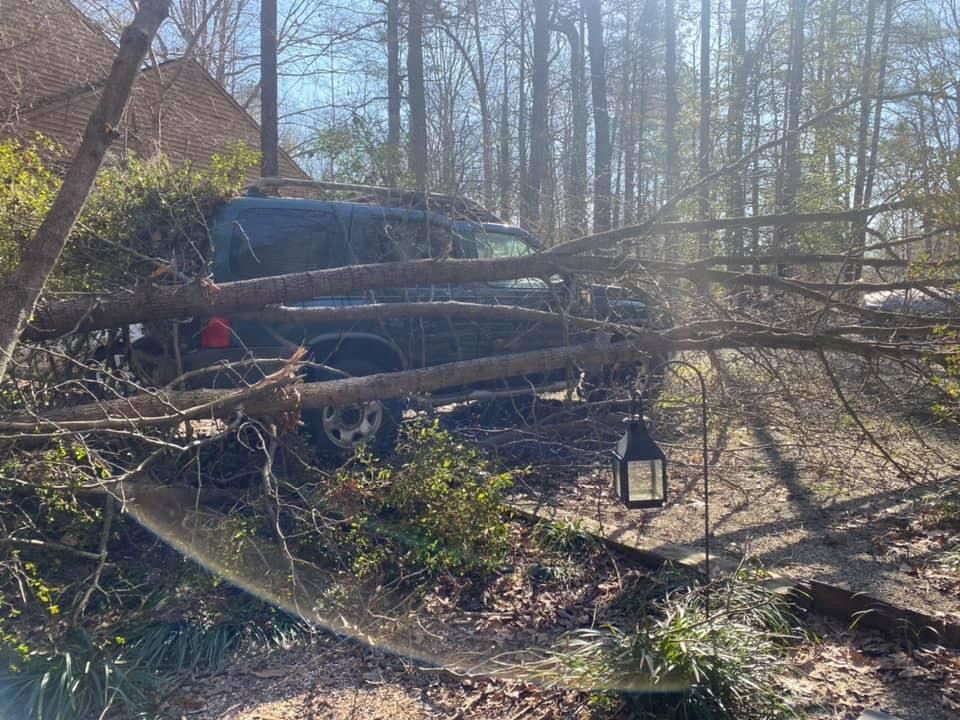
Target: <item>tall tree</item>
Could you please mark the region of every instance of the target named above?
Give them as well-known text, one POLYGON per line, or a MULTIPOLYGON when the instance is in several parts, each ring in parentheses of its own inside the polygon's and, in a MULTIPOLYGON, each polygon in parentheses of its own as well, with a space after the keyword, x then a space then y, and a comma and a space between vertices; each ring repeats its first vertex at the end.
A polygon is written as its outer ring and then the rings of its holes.
POLYGON ((261 177, 274 177, 279 175, 278 134, 278 89, 277 66, 277 0, 261 0, 261 24, 260 28, 261 54, 260 60, 261 72, 260 84, 261 92, 261 177))
MULTIPOLYGON (((746 25, 746 0, 731 0, 731 45, 730 49, 731 81, 727 120, 727 133, 728 137, 727 160, 728 164, 734 164, 744 153, 745 110, 747 86, 746 25)), ((745 185, 743 172, 730 173, 729 180, 727 211, 729 217, 741 217, 745 215, 745 185)), ((738 228, 729 232, 727 239, 727 253, 736 256, 742 255, 744 251, 744 228, 738 228)))
POLYGON ((423 35, 425 0, 410 0, 409 4, 407 64, 410 135, 409 167, 417 190, 426 190, 428 183, 428 149, 425 82, 424 77, 423 48, 423 35))
POLYGON ((522 220, 532 228, 537 229, 540 222, 540 194, 547 167, 547 155, 549 138, 548 130, 549 58, 549 41, 551 0, 534 0, 533 56, 532 79, 531 77, 532 104, 530 116, 530 161, 525 184, 521 189, 522 197, 522 220))
MULTIPOLYGON (((801 168, 799 158, 799 122, 803 81, 804 53, 804 30, 806 11, 806 0, 791 0, 791 20, 790 51, 786 95, 786 124, 781 165, 783 179, 781 187, 779 206, 779 212, 795 212, 799 185, 801 168)), ((780 225, 775 232, 775 247, 782 251, 795 251, 796 231, 795 225, 780 225)), ((787 267, 782 265, 778 269, 781 275, 787 274, 787 267)))
MULTIPOLYGON (((710 167, 711 133, 711 79, 710 64, 711 30, 711 0, 701 0, 700 45, 700 109, 698 143, 698 170, 701 181, 708 175, 710 167)), ((699 201, 698 208, 700 219, 705 220, 709 218, 710 210, 710 189, 708 183, 702 182, 699 191, 699 201)), ((699 251, 701 258, 710 255, 710 243, 711 235, 709 231, 705 230, 700 234, 699 251)))
POLYGON ((387 114, 388 122, 387 139, 386 180, 389 185, 396 184, 399 174, 399 163, 401 156, 401 105, 400 56, 400 0, 387 0, 387 114))
MULTIPOLYGON (((678 189, 679 183, 679 145, 677 131, 679 115, 679 106, 677 60, 677 30, 675 10, 675 0, 665 0, 664 17, 665 54, 664 77, 665 106, 664 131, 665 158, 664 163, 664 195, 667 204, 678 189)), ((666 215, 672 215, 673 208, 665 203, 664 210, 666 215)))
POLYGON ((591 75, 591 88, 594 122, 594 182, 593 205, 593 232, 602 232, 608 230, 611 225, 611 164, 612 154, 605 60, 605 51, 603 39, 602 10, 601 0, 583 0, 588 31, 591 75))
POLYGON ((584 59, 581 35, 573 18, 560 24, 558 28, 567 38, 570 56, 570 89, 571 123, 570 147, 567 154, 569 161, 568 180, 566 184, 566 211, 565 224, 568 237, 576 237, 586 234, 587 158, 587 111, 583 96, 584 78, 584 59))

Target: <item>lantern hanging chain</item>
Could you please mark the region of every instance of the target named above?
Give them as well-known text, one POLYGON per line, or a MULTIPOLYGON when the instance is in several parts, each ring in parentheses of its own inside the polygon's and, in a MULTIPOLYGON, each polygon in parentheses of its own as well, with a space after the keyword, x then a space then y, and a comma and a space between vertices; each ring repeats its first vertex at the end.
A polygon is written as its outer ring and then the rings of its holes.
MULTIPOLYGON (((708 410, 706 383, 702 371, 691 363, 681 360, 668 360, 659 366, 664 369, 670 366, 683 366, 694 372, 698 379, 701 392, 702 461, 704 494, 704 548, 705 552, 704 571, 706 581, 704 591, 706 620, 710 620, 710 583, 711 579, 710 562, 710 548, 711 544, 709 502, 708 438, 707 424, 708 410)), ((634 394, 638 391, 635 385, 634 394)))

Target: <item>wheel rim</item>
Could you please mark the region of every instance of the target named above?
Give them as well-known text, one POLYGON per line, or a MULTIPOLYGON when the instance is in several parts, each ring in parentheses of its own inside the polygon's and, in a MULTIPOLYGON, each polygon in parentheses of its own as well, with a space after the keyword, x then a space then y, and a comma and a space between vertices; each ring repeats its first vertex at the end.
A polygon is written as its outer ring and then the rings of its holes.
POLYGON ((381 401, 374 401, 342 407, 327 406, 322 410, 322 426, 325 436, 332 444, 345 449, 351 449, 371 441, 383 425, 384 407, 381 401))

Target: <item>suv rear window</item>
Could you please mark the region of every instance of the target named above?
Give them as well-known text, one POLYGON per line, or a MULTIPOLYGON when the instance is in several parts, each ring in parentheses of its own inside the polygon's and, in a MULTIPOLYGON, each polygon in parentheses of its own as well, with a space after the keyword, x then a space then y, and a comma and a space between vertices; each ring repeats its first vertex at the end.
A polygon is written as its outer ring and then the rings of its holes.
POLYGON ((230 272, 235 279, 246 279, 347 265, 345 246, 346 229, 341 226, 335 213, 329 209, 299 210, 259 208, 247 210, 239 214, 234 224, 231 239, 229 258, 230 272))

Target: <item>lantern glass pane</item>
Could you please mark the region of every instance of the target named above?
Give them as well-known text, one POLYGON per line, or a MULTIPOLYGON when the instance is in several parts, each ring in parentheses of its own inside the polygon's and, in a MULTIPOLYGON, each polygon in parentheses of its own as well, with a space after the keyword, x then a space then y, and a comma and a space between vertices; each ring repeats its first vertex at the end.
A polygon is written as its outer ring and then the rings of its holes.
POLYGON ((659 459, 654 460, 632 461, 628 463, 628 470, 629 485, 628 492, 630 501, 659 500, 664 501, 664 484, 663 461, 659 459))

